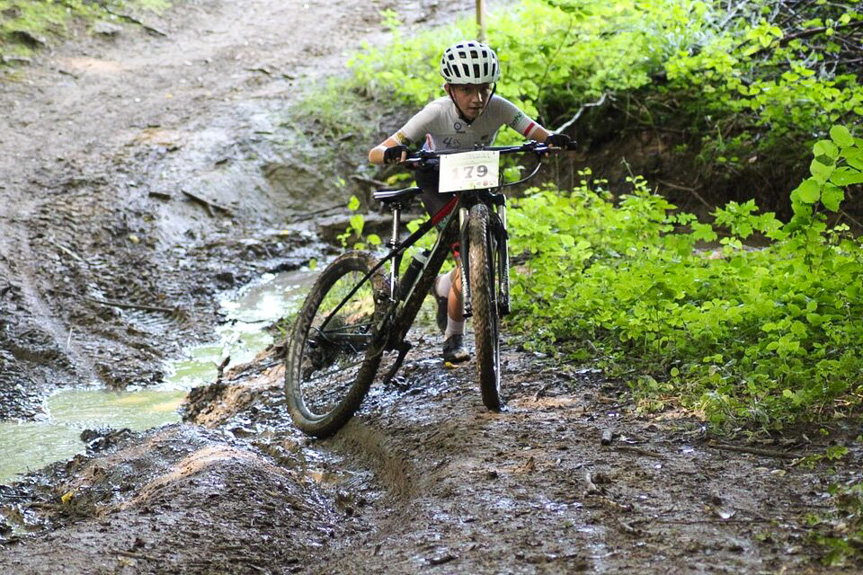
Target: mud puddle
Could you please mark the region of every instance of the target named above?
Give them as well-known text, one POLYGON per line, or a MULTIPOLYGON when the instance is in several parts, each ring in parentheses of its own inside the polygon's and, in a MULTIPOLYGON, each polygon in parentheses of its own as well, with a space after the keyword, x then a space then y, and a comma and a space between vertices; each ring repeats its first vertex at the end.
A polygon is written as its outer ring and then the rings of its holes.
POLYGON ((91 386, 62 390, 48 397, 35 421, 21 422, 12 421, 0 422, 0 483, 9 482, 19 475, 74 456, 86 450, 81 434, 87 430, 111 428, 141 431, 181 421, 178 410, 191 388, 214 381, 218 376, 219 368, 248 362, 274 341, 270 328, 277 320, 297 312, 316 274, 304 267, 300 270, 265 275, 223 299, 221 305, 227 320, 216 330, 214 342, 190 348, 184 358, 170 362, 166 368, 167 376, 165 382, 155 387, 113 391, 91 386))
POLYGON ((274 330, 278 332, 279 327, 271 328, 278 320, 289 317, 298 311, 317 274, 306 266, 297 270, 264 275, 234 293, 223 298, 221 305, 226 320, 217 328, 212 342, 190 348, 184 359, 173 362, 169 368, 168 381, 187 389, 213 381, 217 378, 219 366, 224 369, 250 362, 260 352, 274 342, 274 330))

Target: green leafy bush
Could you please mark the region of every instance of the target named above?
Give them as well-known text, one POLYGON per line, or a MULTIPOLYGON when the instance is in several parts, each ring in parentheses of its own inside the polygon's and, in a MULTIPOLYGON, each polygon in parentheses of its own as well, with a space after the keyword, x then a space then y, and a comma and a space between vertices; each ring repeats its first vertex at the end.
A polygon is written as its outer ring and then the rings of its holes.
MULTIPOLYGON (((623 133, 646 133, 686 154, 666 154, 662 161, 674 171, 663 176, 702 187, 706 181, 717 193, 757 194, 763 204, 788 212, 786 189, 804 171, 805 147, 835 124, 857 125, 863 112, 863 93, 859 73, 863 49, 855 35, 863 25, 856 1, 792 3, 781 0, 745 0, 738 2, 663 0, 602 2, 598 0, 523 0, 505 10, 492 11, 488 26, 488 42, 497 49, 504 73, 498 91, 551 129, 568 126, 577 115, 580 119, 572 129, 583 143, 604 142, 623 133), (579 116, 584 106, 604 97, 605 106, 600 114, 579 116)), ((442 93, 437 67, 440 50, 449 43, 476 35, 471 19, 406 38, 393 12, 386 15, 396 37, 386 48, 367 48, 351 60, 353 77, 347 83, 351 90, 389 105, 394 101, 412 111, 442 93)), ((501 133, 501 143, 511 143, 519 136, 506 130, 501 133)))
POLYGON ((863 181, 863 140, 853 138, 847 128, 835 127, 831 139, 815 143, 812 176, 791 194, 796 215, 784 225, 772 213, 759 214, 754 202, 732 203, 715 212, 713 225, 700 223, 690 214, 678 213, 666 199, 649 191, 641 178, 631 180, 632 191, 615 202, 599 183, 586 180, 574 191, 536 190, 518 202, 510 217, 514 252, 529 255, 512 291, 517 311, 513 326, 529 338, 529 346, 578 359, 599 361, 611 375, 641 374, 629 381, 643 409, 653 409, 672 398, 716 424, 758 424, 772 429, 799 419, 819 419, 859 407, 863 385, 863 360, 859 353, 863 337, 863 242, 847 235, 845 226, 828 227, 826 214, 838 211, 844 189, 863 181), (767 243, 762 248, 747 247, 756 237, 767 243))
POLYGON ((719 12, 719 4, 713 4, 714 15, 704 29, 708 32, 697 42, 682 46, 664 64, 668 82, 657 100, 668 107, 664 112, 657 106, 651 122, 666 121, 683 127, 701 141, 701 159, 729 174, 745 171, 748 163, 766 154, 764 160, 782 164, 777 173, 801 159, 789 142, 811 140, 813 133, 822 135, 835 123, 858 123, 863 113, 863 87, 860 83, 859 62, 863 49, 853 38, 853 32, 863 25, 863 14, 857 13, 857 1, 797 4, 775 0, 766 2, 744 2, 736 5, 731 13, 719 12))
MULTIPOLYGON (((631 0, 609 3, 590 0, 574 2, 547 2, 540 0, 523 0, 510 9, 493 13, 488 26, 489 43, 497 50, 501 63, 503 79, 498 88, 500 94, 517 103, 528 113, 551 124, 563 118, 547 118, 548 102, 565 112, 608 91, 619 91, 637 88, 648 83, 652 73, 658 72, 671 49, 681 43, 690 31, 677 7, 683 5, 679 0, 660 0, 639 4, 631 0)), ((395 41, 383 49, 367 47, 349 62, 354 77, 350 80, 352 87, 373 98, 395 96, 398 102, 411 106, 419 106, 442 94, 438 66, 441 49, 455 41, 476 36, 472 20, 462 20, 453 26, 428 31, 409 38, 397 34, 395 41)), ((391 27, 398 27, 389 14, 391 27)))

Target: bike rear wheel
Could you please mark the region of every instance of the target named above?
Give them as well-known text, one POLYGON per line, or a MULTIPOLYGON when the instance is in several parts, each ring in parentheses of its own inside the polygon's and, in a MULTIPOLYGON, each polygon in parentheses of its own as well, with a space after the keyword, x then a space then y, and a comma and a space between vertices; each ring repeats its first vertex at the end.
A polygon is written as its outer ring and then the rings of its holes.
POLYGON ((499 319, 498 314, 496 280, 500 269, 497 259, 498 252, 496 239, 492 233, 489 209, 485 204, 478 204, 470 209, 468 229, 470 288, 478 372, 483 403, 487 408, 497 411, 501 410, 500 379, 499 319))
POLYGON ((312 288, 300 312, 287 345, 285 389, 289 412, 296 426, 304 432, 319 437, 326 437, 338 431, 354 414, 367 394, 380 360, 380 354, 370 353, 379 343, 377 330, 387 306, 386 275, 379 269, 369 279, 362 281, 377 262, 370 254, 363 252, 348 252, 338 258, 324 270, 312 288))

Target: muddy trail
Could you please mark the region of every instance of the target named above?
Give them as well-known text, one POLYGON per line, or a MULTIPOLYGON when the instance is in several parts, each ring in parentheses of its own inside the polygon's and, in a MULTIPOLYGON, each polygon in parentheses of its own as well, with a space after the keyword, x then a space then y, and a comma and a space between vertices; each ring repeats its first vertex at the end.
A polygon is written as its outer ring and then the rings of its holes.
MULTIPOLYGON (((218 380, 190 391, 181 422, 142 432, 104 428, 82 432, 81 454, 0 486, 0 573, 820 573, 826 570, 806 528, 811 515, 831 513, 828 486, 848 480, 862 457, 852 443, 845 467, 801 466, 801 459, 855 434, 841 425, 750 442, 712 437, 700 421, 671 411, 657 418, 640 415, 622 383, 606 380, 598 370, 563 364, 525 351, 514 337, 503 342, 507 411, 492 414, 482 407, 473 363, 450 369, 438 358, 440 336, 422 325, 413 332, 414 346, 395 385, 373 389, 360 412, 336 437, 322 441, 305 437, 289 423, 282 392, 282 347, 277 343, 249 363, 228 366, 218 380)), ((101 25, 43 53, 28 66, 4 69, 0 78, 0 420, 36 421, 45 416, 45 398, 56 390, 92 383, 112 389, 149 386, 164 379, 165 360, 179 355, 190 342, 205 340, 222 318, 216 297, 268 272, 289 270, 334 251, 322 238, 328 214, 337 219, 351 191, 331 186, 333 175, 362 172, 369 143, 358 142, 355 156, 340 161, 307 145, 308 131, 289 109, 305 86, 343 72, 347 52, 387 38, 379 11, 396 8, 409 26, 450 19, 474 3, 311 2, 194 0, 161 15, 135 15, 145 25, 101 25)), ((860 566, 848 564, 830 571, 856 573, 860 566)))

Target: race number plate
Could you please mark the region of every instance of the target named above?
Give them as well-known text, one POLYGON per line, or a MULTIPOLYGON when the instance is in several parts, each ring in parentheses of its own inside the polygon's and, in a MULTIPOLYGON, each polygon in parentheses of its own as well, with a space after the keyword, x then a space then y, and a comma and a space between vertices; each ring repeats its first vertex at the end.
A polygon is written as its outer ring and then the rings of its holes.
POLYGON ((440 155, 440 175, 439 192, 443 193, 466 190, 493 188, 499 186, 499 151, 483 151, 477 151, 440 155))

